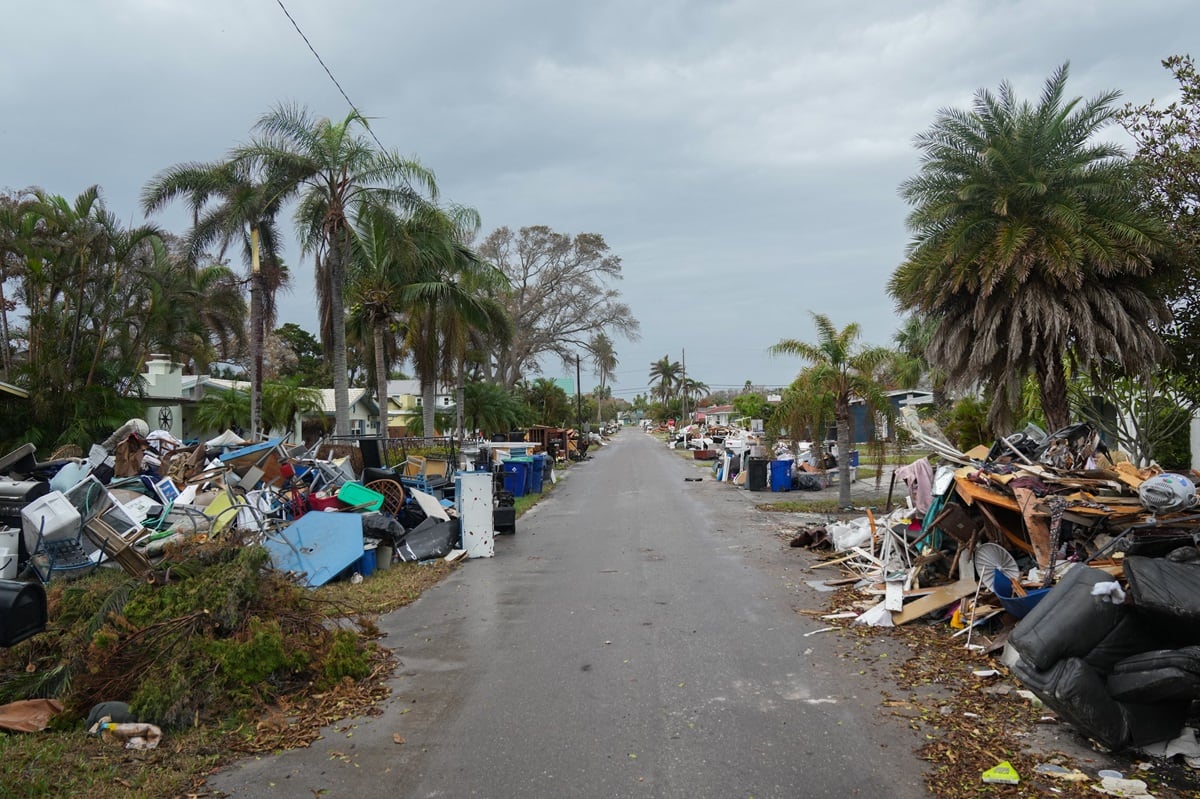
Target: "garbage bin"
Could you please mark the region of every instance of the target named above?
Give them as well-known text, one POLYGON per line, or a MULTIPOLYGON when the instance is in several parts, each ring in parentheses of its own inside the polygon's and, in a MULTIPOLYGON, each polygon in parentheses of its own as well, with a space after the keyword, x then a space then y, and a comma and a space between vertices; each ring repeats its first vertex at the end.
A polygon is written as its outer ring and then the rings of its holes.
POLYGON ((748 461, 747 489, 753 491, 763 491, 767 489, 768 471, 768 458, 750 457, 748 461))
POLYGON ((528 468, 526 463, 511 459, 504 463, 504 489, 509 492, 515 497, 521 497, 525 495, 526 484, 528 479, 528 468))
POLYGON ((532 490, 536 493, 542 493, 544 486, 544 480, 547 456, 543 453, 539 453, 532 456, 532 490))
POLYGON ((770 483, 771 491, 776 492, 791 491, 793 460, 775 460, 770 462, 770 483))
POLYGON ((534 470, 535 465, 533 456, 523 454, 510 457, 510 461, 523 464, 525 469, 525 484, 524 488, 525 494, 535 493, 534 470))
POLYGON ((849 450, 849 466, 857 468, 859 465, 859 450, 849 450))

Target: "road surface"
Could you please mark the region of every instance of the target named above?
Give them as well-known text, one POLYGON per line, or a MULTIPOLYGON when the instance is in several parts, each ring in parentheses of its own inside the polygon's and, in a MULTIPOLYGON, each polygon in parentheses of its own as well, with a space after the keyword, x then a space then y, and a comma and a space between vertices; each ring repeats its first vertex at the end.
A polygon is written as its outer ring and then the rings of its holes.
POLYGON ((882 687, 850 654, 853 644, 837 632, 814 633, 822 623, 795 611, 798 606, 821 607, 823 601, 805 584, 800 553, 772 532, 779 518, 753 510, 754 501, 770 497, 711 482, 687 480, 707 473, 646 434, 627 429, 585 463, 572 466, 545 500, 518 521, 517 535, 498 538, 495 558, 473 560, 410 606, 382 618, 383 643, 396 649, 401 664, 382 714, 337 724, 309 748, 247 761, 209 779, 209 787, 236 797, 286 797, 613 798, 926 797, 911 731, 878 709, 882 687))

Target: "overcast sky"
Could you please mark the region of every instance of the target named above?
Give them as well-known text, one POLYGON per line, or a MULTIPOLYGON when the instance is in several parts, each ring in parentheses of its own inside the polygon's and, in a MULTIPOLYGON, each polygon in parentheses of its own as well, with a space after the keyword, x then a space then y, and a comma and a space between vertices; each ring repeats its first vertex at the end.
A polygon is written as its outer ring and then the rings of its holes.
MULTIPOLYGON (((866 344, 889 345, 899 322, 884 286, 906 251, 905 207, 897 185, 918 169, 913 137, 931 124, 939 107, 968 107, 975 92, 1008 81, 1032 101, 1055 66, 1070 60, 1069 96, 1119 89, 1128 103, 1170 100, 1176 88, 1161 59, 1188 52, 1200 27, 1200 4, 1192 0, 942 0, 938 2, 763 0, 452 0, 436 3, 395 0, 284 0, 284 4, 382 142, 435 171, 443 199, 479 209, 486 233, 501 226, 547 225, 562 233, 599 232, 623 262, 622 293, 643 328, 640 342, 616 340, 618 397, 645 391, 650 363, 667 353, 712 388, 787 384, 803 365, 797 358, 769 356, 766 350, 781 338, 817 339, 809 311, 826 313, 838 327, 858 322, 866 344)), ((142 185, 158 171, 180 161, 216 159, 247 138, 255 120, 277 102, 297 102, 324 116, 342 118, 349 107, 275 0, 43 0, 6 3, 0 62, 0 189, 34 185, 72 197, 93 183, 101 185, 111 211, 141 223, 137 200, 142 185)), ((315 331, 311 266, 293 251, 294 289, 280 299, 281 317, 315 331)), ((155 220, 180 234, 186 217, 179 208, 155 220)), ((1124 143, 1124 133, 1113 127, 1107 138, 1124 143)), ((585 364, 584 389, 596 383, 585 364)))

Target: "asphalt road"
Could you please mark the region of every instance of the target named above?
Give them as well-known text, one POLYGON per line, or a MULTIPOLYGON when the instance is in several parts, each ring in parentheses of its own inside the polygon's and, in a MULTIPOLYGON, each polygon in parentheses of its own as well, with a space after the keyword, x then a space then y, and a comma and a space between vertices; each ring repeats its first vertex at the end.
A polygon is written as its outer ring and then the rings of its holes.
POLYGON ((758 495, 717 483, 684 481, 706 473, 649 436, 627 429, 585 463, 575 465, 541 504, 518 521, 517 535, 500 537, 492 559, 473 560, 412 605, 381 619, 385 644, 395 648, 402 664, 381 714, 338 724, 308 749, 250 760, 209 779, 209 787, 238 797, 522 797, 687 797, 923 797, 925 793, 910 731, 878 708, 882 687, 849 655, 853 643, 795 609, 820 606, 797 559, 777 532, 778 521, 752 508, 758 495))

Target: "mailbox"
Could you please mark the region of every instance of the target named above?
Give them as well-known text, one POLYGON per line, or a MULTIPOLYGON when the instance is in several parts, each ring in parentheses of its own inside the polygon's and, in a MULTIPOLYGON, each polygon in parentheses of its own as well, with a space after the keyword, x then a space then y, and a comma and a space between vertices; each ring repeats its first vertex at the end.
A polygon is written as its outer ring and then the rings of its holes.
POLYGON ((31 583, 8 580, 0 580, 0 646, 9 647, 45 630, 47 619, 47 602, 44 587, 39 583, 31 583))

